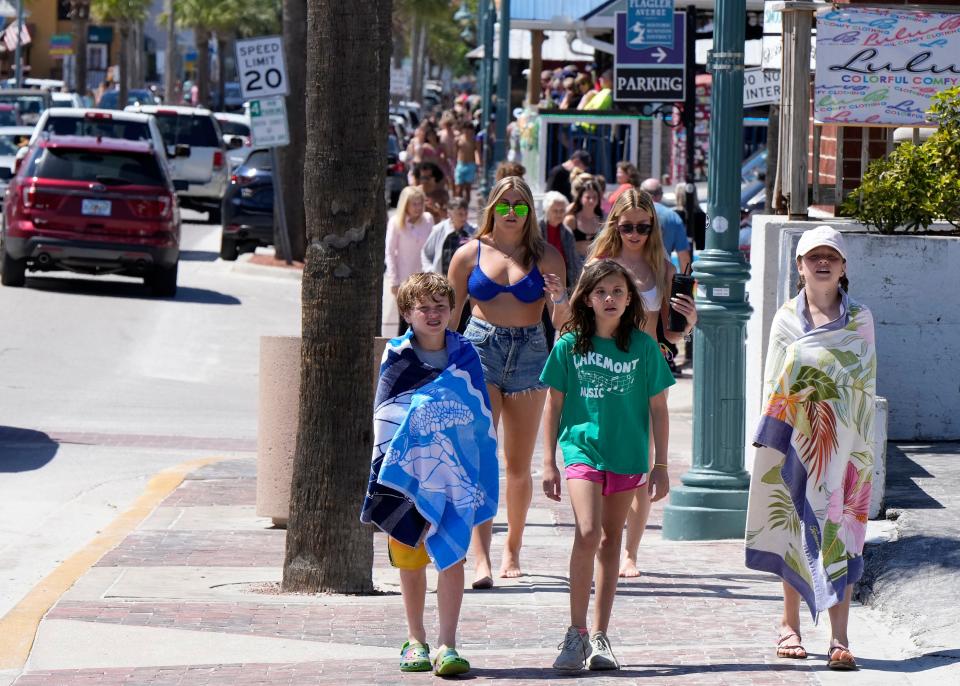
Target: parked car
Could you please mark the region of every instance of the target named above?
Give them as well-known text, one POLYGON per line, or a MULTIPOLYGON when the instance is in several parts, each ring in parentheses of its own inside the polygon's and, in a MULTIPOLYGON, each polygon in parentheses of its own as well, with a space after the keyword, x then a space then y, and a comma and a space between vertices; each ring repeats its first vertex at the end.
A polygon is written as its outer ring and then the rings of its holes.
MULTIPOLYGON (((126 106, 147 105, 154 105, 159 104, 159 99, 150 91, 146 89, 130 89, 128 92, 126 106)), ((110 91, 104 92, 97 104, 97 108, 115 110, 122 109, 119 104, 119 90, 115 89, 110 91)))
POLYGON ((141 277, 156 296, 170 297, 176 294, 180 236, 180 217, 173 183, 158 151, 148 142, 77 136, 44 136, 32 147, 6 191, 0 240, 2 247, 2 271, 0 281, 4 286, 24 286, 26 271, 67 270, 87 274, 114 274, 141 277))
POLYGON ((34 127, 19 127, 13 126, 11 127, 0 127, 0 199, 5 191, 9 181, 15 175, 17 155, 20 150, 26 151, 28 142, 34 131, 34 127))
POLYGON ((219 90, 216 85, 212 85, 210 91, 210 101, 214 109, 230 112, 242 110, 244 103, 239 82, 235 81, 225 83, 224 88, 224 102, 221 103, 219 97, 219 90))
POLYGON ((13 105, 15 122, 4 125, 35 125, 44 111, 50 107, 52 103, 51 95, 48 91, 40 89, 23 89, 9 88, 0 90, 0 105, 13 105))
POLYGON ((223 199, 228 183, 229 172, 226 157, 226 151, 219 126, 212 113, 208 109, 180 106, 167 106, 142 105, 127 107, 126 111, 153 115, 168 150, 174 153, 170 163, 173 180, 185 183, 185 190, 178 190, 181 207, 208 212, 208 222, 220 224, 223 199))
POLYGON ((386 180, 385 185, 388 204, 392 207, 396 207, 400 194, 407 184, 407 171, 404 162, 400 160, 400 147, 396 137, 392 135, 388 135, 386 180))
POLYGON ((252 148, 252 137, 249 116, 245 114, 220 112, 215 112, 214 116, 221 129, 222 138, 227 149, 227 156, 230 170, 234 169, 241 164, 249 154, 252 148))
POLYGON ((755 152, 742 163, 741 168, 741 183, 745 183, 759 179, 761 180, 765 178, 767 165, 767 150, 764 148, 755 152))
POLYGON ((168 155, 173 151, 167 151, 164 140, 154 117, 146 114, 113 110, 65 107, 51 107, 43 113, 30 139, 31 145, 44 133, 51 135, 89 136, 130 140, 140 140, 152 142, 156 150, 161 152, 165 165, 168 155))
POLYGON ((85 103, 79 94, 75 93, 69 93, 65 92, 53 91, 51 95, 52 106, 57 107, 72 107, 81 108, 85 107, 85 103))
POLYGON ((274 191, 272 179, 272 156, 269 148, 254 148, 246 158, 232 173, 224 200, 220 257, 228 261, 236 260, 239 253, 253 251, 256 247, 272 245, 274 241, 274 191))

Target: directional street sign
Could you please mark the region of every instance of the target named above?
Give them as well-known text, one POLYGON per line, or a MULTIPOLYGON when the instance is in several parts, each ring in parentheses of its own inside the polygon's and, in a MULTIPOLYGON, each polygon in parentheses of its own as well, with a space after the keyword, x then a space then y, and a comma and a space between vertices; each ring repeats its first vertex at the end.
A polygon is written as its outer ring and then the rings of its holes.
POLYGON ((289 90, 284 61, 283 39, 279 36, 267 36, 236 41, 237 70, 240 76, 241 93, 244 100, 288 95, 289 90))
POLYGON ((619 12, 616 17, 614 83, 614 100, 625 102, 677 102, 685 99, 685 11, 672 12, 673 29, 672 34, 673 42, 665 45, 650 45, 642 49, 630 44, 630 37, 636 33, 629 28, 628 14, 619 12))
POLYGON ((274 97, 249 101, 249 110, 251 126, 251 133, 254 145, 260 147, 268 147, 285 146, 289 144, 289 135, 285 101, 284 97, 274 97))
POLYGON ((627 0, 626 27, 626 44, 634 48, 643 48, 659 45, 670 46, 674 44, 674 29, 675 25, 673 21, 674 0, 627 0))

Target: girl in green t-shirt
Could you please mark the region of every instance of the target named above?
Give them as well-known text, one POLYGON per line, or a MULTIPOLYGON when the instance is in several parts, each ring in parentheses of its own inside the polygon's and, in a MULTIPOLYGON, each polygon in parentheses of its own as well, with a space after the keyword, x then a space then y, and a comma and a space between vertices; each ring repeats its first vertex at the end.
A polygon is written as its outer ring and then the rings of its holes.
POLYGON ((643 307, 637 288, 624 267, 605 258, 586 266, 571 300, 572 315, 545 366, 541 379, 550 388, 544 414, 545 447, 543 487, 546 497, 559 502, 561 493, 561 476, 556 460, 558 441, 562 450, 567 488, 577 524, 569 569, 571 623, 553 667, 565 671, 615 669, 620 668, 606 637, 618 580, 622 530, 637 487, 648 487, 653 500, 663 499, 669 490, 667 471, 668 412, 664 390, 675 382, 655 340, 643 332, 643 307), (596 558, 598 570, 592 634, 587 630, 587 614, 596 558), (648 429, 652 424, 655 460, 648 484, 648 429))

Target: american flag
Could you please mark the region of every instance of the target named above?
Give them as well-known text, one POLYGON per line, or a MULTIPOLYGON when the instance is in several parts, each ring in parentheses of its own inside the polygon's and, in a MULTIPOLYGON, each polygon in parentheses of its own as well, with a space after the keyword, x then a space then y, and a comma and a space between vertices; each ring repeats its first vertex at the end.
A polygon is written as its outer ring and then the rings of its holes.
MULTIPOLYGON (((12 52, 16 50, 18 38, 17 37, 18 32, 17 30, 18 22, 12 21, 3 32, 2 37, 3 43, 7 50, 12 52)), ((31 42, 31 36, 25 24, 19 24, 20 44, 25 46, 31 42)))

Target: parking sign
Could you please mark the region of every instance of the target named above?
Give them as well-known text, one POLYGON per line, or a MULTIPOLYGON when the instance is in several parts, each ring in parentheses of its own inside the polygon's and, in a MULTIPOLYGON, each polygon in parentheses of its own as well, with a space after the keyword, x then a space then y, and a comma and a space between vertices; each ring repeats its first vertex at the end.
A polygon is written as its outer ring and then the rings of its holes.
POLYGON ((285 67, 282 36, 268 36, 236 41, 237 70, 240 76, 241 93, 244 100, 288 95, 289 89, 285 67))

